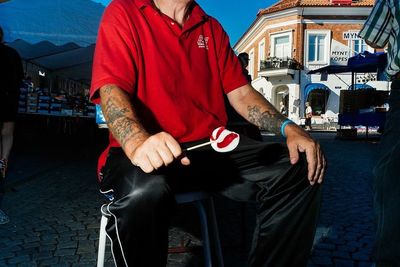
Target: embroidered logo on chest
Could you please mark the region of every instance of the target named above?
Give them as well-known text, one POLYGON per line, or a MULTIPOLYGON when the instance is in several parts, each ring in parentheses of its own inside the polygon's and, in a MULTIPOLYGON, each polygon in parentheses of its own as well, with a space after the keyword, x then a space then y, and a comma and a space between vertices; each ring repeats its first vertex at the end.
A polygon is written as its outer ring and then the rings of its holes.
POLYGON ((203 35, 199 35, 199 37, 197 41, 197 44, 199 48, 203 48, 208 50, 208 43, 209 37, 204 37, 203 35))

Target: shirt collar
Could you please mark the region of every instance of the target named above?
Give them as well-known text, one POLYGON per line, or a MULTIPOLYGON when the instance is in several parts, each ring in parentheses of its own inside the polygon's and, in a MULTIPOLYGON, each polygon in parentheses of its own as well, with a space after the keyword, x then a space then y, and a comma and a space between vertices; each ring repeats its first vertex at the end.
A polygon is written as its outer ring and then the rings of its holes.
MULTIPOLYGON (((195 6, 192 8, 190 16, 192 17, 196 17, 198 19, 200 18, 201 20, 205 19, 209 17, 201 7, 194 1, 192 4, 195 6)), ((151 6, 149 7, 154 7, 153 1, 151 0, 137 0, 138 6, 140 9, 151 6)))
POLYGON ((137 0, 138 6, 139 8, 143 8, 147 6, 153 6, 153 1, 151 0, 137 0))
POLYGON ((207 19, 209 17, 205 12, 197 3, 198 2, 193 2, 194 7, 193 7, 190 15, 196 17, 200 19, 207 19))

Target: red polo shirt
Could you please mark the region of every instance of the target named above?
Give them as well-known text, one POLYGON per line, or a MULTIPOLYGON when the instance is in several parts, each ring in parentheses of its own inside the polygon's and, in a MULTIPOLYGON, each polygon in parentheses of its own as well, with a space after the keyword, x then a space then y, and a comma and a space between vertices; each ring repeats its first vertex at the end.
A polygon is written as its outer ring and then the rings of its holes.
MULTIPOLYGON (((189 17, 182 28, 173 20, 157 11, 154 7, 151 0, 114 0, 105 10, 99 29, 94 58, 91 91, 91 98, 94 103, 99 103, 98 89, 107 84, 114 84, 124 90, 132 97, 133 107, 148 131, 155 133, 161 131, 166 131, 176 138, 180 142, 187 142, 209 137, 213 129, 226 124, 227 120, 224 103, 223 95, 247 83, 238 60, 230 46, 228 37, 219 23, 213 18, 209 16, 195 3, 189 17)), ((110 143, 113 147, 118 145, 111 135, 110 143)))

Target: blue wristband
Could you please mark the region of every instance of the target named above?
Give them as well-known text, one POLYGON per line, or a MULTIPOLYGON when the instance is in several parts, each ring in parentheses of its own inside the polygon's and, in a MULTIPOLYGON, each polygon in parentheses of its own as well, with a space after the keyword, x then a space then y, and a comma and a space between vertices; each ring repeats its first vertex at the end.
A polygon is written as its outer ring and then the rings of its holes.
POLYGON ((281 124, 280 131, 282 136, 286 138, 286 136, 284 132, 285 128, 288 124, 290 124, 294 123, 294 122, 288 119, 287 119, 281 124))

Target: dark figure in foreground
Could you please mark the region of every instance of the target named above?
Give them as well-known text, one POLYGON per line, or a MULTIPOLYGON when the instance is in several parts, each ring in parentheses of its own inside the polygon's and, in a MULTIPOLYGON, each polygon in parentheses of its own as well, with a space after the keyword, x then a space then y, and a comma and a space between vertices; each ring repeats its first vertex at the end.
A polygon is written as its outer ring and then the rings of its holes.
POLYGON ((363 28, 360 32, 360 36, 365 39, 366 43, 375 48, 383 48, 388 45, 388 63, 386 68, 386 72, 391 78, 391 90, 389 98, 389 104, 390 108, 386 118, 384 134, 381 138, 379 156, 378 161, 374 169, 375 178, 374 191, 374 205, 376 229, 376 237, 374 258, 378 267, 400 267, 400 261, 400 162, 400 56, 400 31, 399 27, 400 23, 400 2, 397 0, 377 0, 363 28))
POLYGON ((217 193, 238 201, 255 201, 259 204, 257 212, 257 223, 248 263, 252 267, 306 266, 315 233, 320 203, 320 188, 325 168, 325 159, 319 144, 304 131, 281 114, 261 95, 252 88, 242 71, 238 58, 230 47, 228 37, 220 24, 201 9, 194 0, 114 0, 106 9, 100 26, 94 59, 91 98, 96 103, 100 103, 110 131, 110 144, 99 158, 99 179, 102 192, 113 193, 114 199, 107 207, 106 215, 110 218, 106 230, 112 242, 113 255, 118 266, 140 266, 157 267, 166 265, 167 257, 169 220, 177 206, 173 195, 178 192, 201 190, 217 193), (189 151, 185 148, 208 140, 214 128, 227 125, 227 116, 224 101, 225 94, 235 110, 244 118, 258 127, 286 137, 286 145, 275 143, 265 143, 241 136, 239 146, 231 152, 220 153, 207 146, 189 151))
POLYGON ((5 191, 5 179, 8 163, 8 159, 12 148, 15 122, 18 109, 18 103, 20 88, 24 74, 21 59, 17 51, 3 43, 3 31, 0 26, 0 224, 4 224, 10 221, 8 217, 1 209, 1 206, 5 191))

